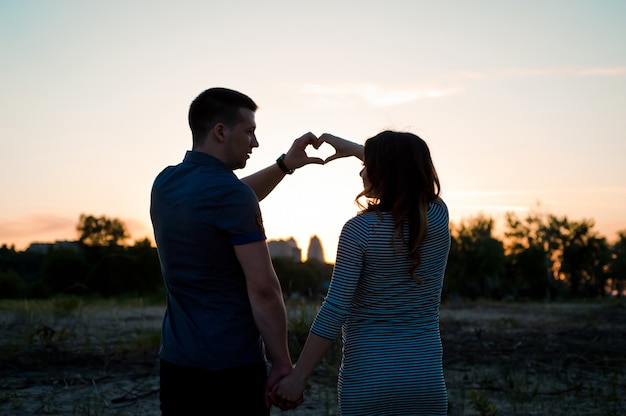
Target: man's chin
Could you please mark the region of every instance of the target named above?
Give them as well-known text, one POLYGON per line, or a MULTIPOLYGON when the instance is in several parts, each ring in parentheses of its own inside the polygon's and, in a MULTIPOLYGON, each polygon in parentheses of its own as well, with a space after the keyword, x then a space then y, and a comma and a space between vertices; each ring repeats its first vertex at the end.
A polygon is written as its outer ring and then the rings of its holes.
POLYGON ((246 155, 246 158, 240 161, 239 165, 233 168, 233 170, 239 169, 243 169, 247 164, 247 161, 250 157, 250 155, 246 155))

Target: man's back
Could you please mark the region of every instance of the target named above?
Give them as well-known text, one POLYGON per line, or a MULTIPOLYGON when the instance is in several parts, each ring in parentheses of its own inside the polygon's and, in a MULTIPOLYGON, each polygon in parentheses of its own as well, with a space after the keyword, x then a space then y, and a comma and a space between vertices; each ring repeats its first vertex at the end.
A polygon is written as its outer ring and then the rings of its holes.
POLYGON ((265 239, 257 200, 253 191, 239 180, 228 167, 217 159, 204 153, 189 151, 181 164, 164 169, 157 177, 153 185, 151 201, 151 216, 164 279, 167 289, 167 308, 163 323, 161 358, 176 365, 212 370, 263 361, 260 337, 252 316, 246 289, 245 277, 233 249, 233 245, 257 241, 265 239))

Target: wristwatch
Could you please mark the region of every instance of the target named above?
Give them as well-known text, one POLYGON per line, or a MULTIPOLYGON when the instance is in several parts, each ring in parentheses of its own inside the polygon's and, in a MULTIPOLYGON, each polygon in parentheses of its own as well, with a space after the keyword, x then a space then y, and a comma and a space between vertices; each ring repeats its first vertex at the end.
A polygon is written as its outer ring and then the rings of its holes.
POLYGON ((284 159, 286 155, 283 153, 276 161, 277 164, 283 173, 288 174, 292 174, 294 171, 294 169, 288 169, 285 164, 284 161, 284 159))

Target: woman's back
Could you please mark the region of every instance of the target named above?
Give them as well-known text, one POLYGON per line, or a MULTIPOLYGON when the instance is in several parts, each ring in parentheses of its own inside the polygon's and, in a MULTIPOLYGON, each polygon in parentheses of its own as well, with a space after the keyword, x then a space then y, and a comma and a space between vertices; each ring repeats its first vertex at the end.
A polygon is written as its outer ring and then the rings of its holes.
POLYGON ((411 262, 406 248, 391 244, 394 224, 390 214, 383 214, 383 219, 376 212, 367 212, 357 216, 346 223, 342 232, 333 279, 327 297, 320 313, 320 325, 333 314, 338 320, 343 315, 345 319, 342 332, 344 356, 339 379, 339 396, 342 415, 373 415, 446 414, 447 400, 442 364, 442 350, 439 329, 439 307, 442 284, 450 243, 448 213, 444 201, 438 200, 430 204, 428 212, 429 225, 426 237, 420 247, 422 260, 416 272, 419 282, 410 275, 411 262), (325 308, 335 313, 322 312, 325 308))

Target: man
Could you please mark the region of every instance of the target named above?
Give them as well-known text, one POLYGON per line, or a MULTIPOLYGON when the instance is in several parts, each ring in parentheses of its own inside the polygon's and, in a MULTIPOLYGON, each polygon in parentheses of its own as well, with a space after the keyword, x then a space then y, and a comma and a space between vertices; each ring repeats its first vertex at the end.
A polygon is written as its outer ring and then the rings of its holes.
MULTIPOLYGON (((269 415, 268 389, 293 370, 288 350, 286 314, 280 285, 272 264, 266 240, 259 204, 288 173, 309 163, 323 164, 323 159, 307 156, 305 149, 310 145, 317 148, 321 142, 310 132, 295 140, 288 152, 280 157, 275 164, 241 180, 236 177, 232 170, 243 168, 253 149, 259 145, 255 136, 255 113, 257 106, 249 97, 239 92, 223 88, 212 88, 202 92, 191 104, 188 117, 194 145, 179 165, 166 167, 155 179, 152 190, 150 212, 167 295, 160 350, 160 398, 162 415, 212 414, 218 408, 227 407, 229 414, 269 415), (265 353, 272 364, 268 376, 265 353)), ((290 403, 285 408, 295 407, 298 403, 290 403)))

